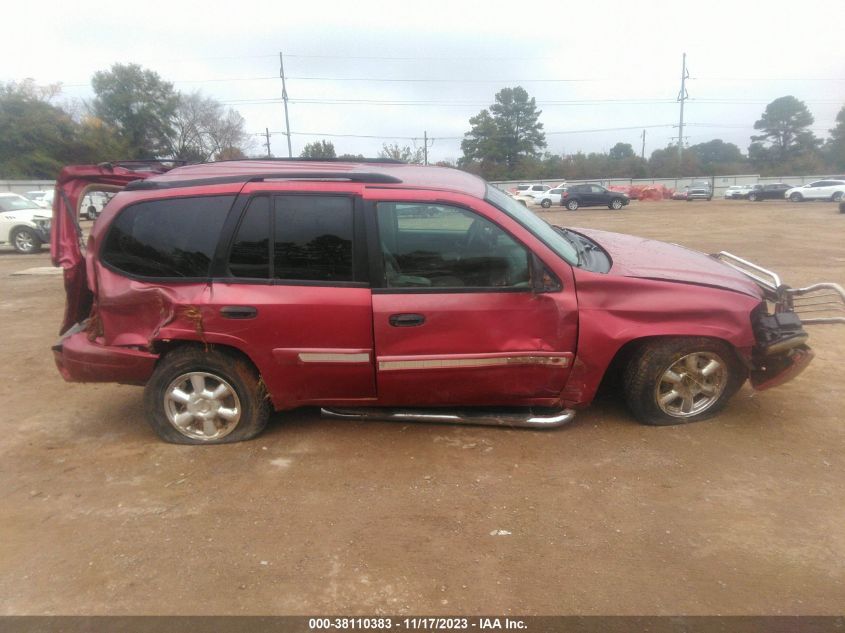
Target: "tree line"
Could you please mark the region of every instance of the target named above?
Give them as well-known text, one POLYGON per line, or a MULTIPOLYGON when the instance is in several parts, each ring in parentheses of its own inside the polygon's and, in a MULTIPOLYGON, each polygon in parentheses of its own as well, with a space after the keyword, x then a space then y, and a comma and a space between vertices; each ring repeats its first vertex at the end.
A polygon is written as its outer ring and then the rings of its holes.
MULTIPOLYGON (((30 80, 0 84, 0 178, 53 178, 64 164, 100 162, 121 159, 176 158, 192 162, 244 158, 255 146, 240 114, 199 92, 182 93, 154 72, 133 64, 116 64, 107 70, 98 72, 92 77, 93 99, 84 103, 57 103, 61 85, 42 87, 30 80)), ((455 166, 492 180, 557 178, 580 179, 607 177, 634 178, 753 173, 772 175, 845 172, 845 105, 839 112, 829 138, 821 141, 811 129, 815 119, 805 104, 793 96, 780 97, 768 104, 754 125, 755 133, 745 155, 737 145, 718 139, 685 147, 680 158, 676 144, 654 150, 647 159, 637 154, 631 144, 618 142, 607 152, 556 154, 547 151, 545 134, 535 99, 522 87, 500 89, 491 105, 469 119, 469 128, 461 143, 462 156, 453 164, 445 161, 436 164, 455 166)), ((320 140, 305 145, 301 157, 361 160, 361 154, 338 154, 330 141, 320 140)), ((413 163, 423 163, 424 149, 385 143, 378 156, 413 163)))
POLYGON ((545 151, 545 136, 535 100, 521 87, 503 89, 496 94, 494 103, 469 120, 470 130, 465 134, 461 146, 463 154, 457 166, 490 179, 512 179, 624 177, 633 178, 747 173, 751 170, 765 175, 821 173, 828 171, 845 171, 845 105, 838 113, 835 125, 826 141, 817 138, 810 128, 815 120, 805 103, 791 95, 778 98, 768 104, 753 128, 759 133, 753 136, 746 156, 737 145, 717 139, 683 148, 679 156, 677 144, 654 150, 648 159, 637 155, 630 144, 618 143, 606 153, 581 153, 558 155, 545 151))
POLYGON ((158 74, 134 64, 115 64, 108 70, 97 72, 92 79, 94 98, 88 103, 57 103, 61 85, 42 87, 30 80, 0 84, 0 176, 7 178, 55 178, 63 165, 76 163, 96 163, 120 159, 178 158, 196 162, 244 157, 252 149, 252 141, 241 115, 199 92, 185 93, 175 90, 172 83, 162 80, 158 74))

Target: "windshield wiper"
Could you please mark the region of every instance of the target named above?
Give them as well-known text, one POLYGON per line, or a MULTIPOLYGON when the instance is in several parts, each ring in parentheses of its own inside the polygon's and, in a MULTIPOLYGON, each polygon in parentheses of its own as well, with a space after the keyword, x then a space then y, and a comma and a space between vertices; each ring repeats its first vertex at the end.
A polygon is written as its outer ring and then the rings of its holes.
POLYGON ((586 250, 578 234, 565 228, 554 225, 552 225, 552 228, 563 237, 575 248, 577 257, 577 266, 583 264, 586 257, 586 250))

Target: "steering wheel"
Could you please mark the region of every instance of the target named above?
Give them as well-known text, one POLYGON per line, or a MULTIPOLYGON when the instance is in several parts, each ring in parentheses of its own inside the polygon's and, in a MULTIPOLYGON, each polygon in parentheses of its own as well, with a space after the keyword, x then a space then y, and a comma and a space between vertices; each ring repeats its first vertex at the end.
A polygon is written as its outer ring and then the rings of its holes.
POLYGON ((491 224, 481 219, 475 219, 467 231, 465 242, 465 247, 468 249, 474 248, 481 249, 489 249, 494 245, 496 238, 495 230, 491 224))

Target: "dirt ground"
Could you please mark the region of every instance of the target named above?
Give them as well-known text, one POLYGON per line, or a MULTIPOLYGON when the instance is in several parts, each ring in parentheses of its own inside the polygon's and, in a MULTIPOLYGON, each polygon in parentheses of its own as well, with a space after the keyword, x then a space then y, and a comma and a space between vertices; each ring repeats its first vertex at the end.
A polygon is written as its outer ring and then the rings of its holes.
MULTIPOLYGON (((64 305, 60 276, 12 276, 15 271, 49 264, 49 254, 24 256, 0 251, 0 315, 4 330, 0 350, 0 614, 841 614, 845 605, 845 406, 845 326, 815 326, 810 337, 818 357, 798 380, 763 394, 744 387, 722 415, 711 421, 671 428, 645 428, 630 418, 616 394, 605 395, 567 427, 551 431, 322 420, 313 409, 278 415, 257 441, 218 447, 173 446, 158 441, 143 419, 140 387, 66 384, 54 368, 51 352, 64 305)), ((775 270, 792 285, 828 280, 845 283, 845 218, 833 204, 714 202, 635 202, 621 213, 602 209, 541 212, 559 223, 632 233, 679 243, 707 252, 726 249, 775 270)))

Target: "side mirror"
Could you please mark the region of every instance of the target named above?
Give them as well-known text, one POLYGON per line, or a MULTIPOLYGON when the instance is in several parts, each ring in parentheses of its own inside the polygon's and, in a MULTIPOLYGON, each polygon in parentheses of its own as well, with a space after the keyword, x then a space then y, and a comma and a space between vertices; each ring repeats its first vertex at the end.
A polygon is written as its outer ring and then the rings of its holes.
POLYGON ((533 293, 547 293, 560 291, 562 287, 561 283, 557 278, 533 252, 531 255, 531 287, 533 293))

